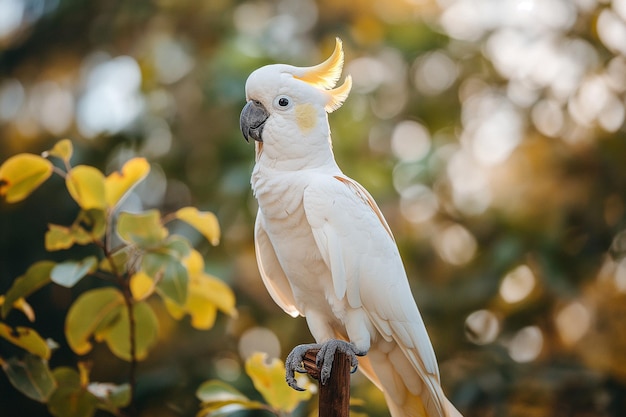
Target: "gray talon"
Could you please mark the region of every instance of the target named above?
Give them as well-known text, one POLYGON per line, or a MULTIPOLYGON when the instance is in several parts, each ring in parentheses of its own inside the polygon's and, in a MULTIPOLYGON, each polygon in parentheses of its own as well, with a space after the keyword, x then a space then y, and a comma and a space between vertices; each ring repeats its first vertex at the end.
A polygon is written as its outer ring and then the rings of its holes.
POLYGON ((306 370, 303 365, 303 358, 308 350, 321 347, 320 345, 314 344, 305 344, 297 346, 290 352, 285 361, 286 375, 286 381, 289 386, 295 390, 300 391, 304 391, 306 390, 298 386, 295 377, 295 372, 302 373, 306 373, 306 370))
POLYGON ((319 371, 319 377, 320 383, 324 385, 330 377, 335 353, 338 351, 345 353, 350 358, 351 364, 351 368, 350 372, 353 373, 358 369, 358 361, 357 356, 364 356, 367 352, 357 350, 353 344, 345 341, 332 339, 322 344, 305 344, 296 346, 289 354, 285 362, 286 372, 286 381, 291 388, 300 391, 304 391, 304 389, 298 386, 295 377, 295 372, 301 373, 305 373, 306 370, 303 365, 303 359, 307 351, 311 349, 319 349, 316 359, 316 365, 319 371))
POLYGON ((357 356, 362 356, 366 354, 366 352, 357 351, 353 344, 345 341, 332 339, 322 344, 322 345, 316 359, 316 364, 320 370, 320 383, 325 384, 330 377, 333 362, 336 350, 345 353, 350 358, 351 364, 351 373, 356 372, 358 365, 358 361, 357 356))

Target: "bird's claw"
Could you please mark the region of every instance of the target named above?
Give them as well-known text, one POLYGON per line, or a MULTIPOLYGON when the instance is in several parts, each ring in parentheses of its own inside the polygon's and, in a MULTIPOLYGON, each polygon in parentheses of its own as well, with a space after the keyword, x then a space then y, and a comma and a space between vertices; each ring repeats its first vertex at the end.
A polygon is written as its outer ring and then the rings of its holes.
POLYGON ((295 390, 300 391, 304 391, 304 389, 298 386, 295 377, 295 373, 305 373, 307 372, 303 365, 303 360, 308 350, 315 349, 319 349, 316 358, 316 365, 319 372, 319 381, 324 386, 330 377, 335 354, 337 351, 345 353, 349 357, 351 366, 350 372, 353 373, 358 369, 358 361, 357 356, 363 356, 368 352, 357 350, 353 344, 342 340, 331 339, 321 344, 305 344, 296 346, 288 355, 285 362, 286 374, 286 381, 289 386, 295 390))
POLYGON ((306 373, 306 369, 304 368, 303 361, 305 355, 308 350, 313 349, 320 348, 320 345, 314 344, 303 344, 295 347, 288 355, 285 362, 286 374, 286 381, 289 386, 295 390, 300 391, 305 391, 305 389, 298 386, 295 376, 295 372, 302 373, 306 373))
POLYGON ((335 354, 337 351, 345 353, 350 360, 351 366, 350 372, 353 373, 358 369, 358 361, 357 356, 364 356, 367 352, 360 351, 351 343, 341 340, 331 339, 321 345, 316 358, 316 365, 319 370, 319 379, 322 385, 326 384, 331 374, 332 366, 335 354))

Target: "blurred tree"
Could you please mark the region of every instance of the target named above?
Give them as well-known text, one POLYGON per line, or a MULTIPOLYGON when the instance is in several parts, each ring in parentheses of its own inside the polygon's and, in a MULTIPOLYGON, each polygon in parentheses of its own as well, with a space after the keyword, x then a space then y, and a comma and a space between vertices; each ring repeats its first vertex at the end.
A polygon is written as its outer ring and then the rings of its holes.
MULTIPOLYGON (((242 376, 241 365, 252 345, 274 357, 310 338, 303 321, 288 319, 275 307, 260 283, 251 245, 255 207, 248 185, 253 152, 241 139, 236 120, 244 103, 243 84, 251 70, 270 62, 312 65, 328 53, 335 35, 345 40, 346 70, 354 79, 353 91, 345 106, 331 117, 335 154, 346 173, 366 186, 378 200, 395 234, 441 365, 445 389, 465 415, 508 415, 619 416, 626 412, 625 382, 621 354, 626 331, 620 324, 626 289, 625 141, 626 57, 626 1, 617 0, 392 0, 387 2, 306 0, 102 2, 61 0, 7 0, 0 2, 0 161, 20 152, 41 152, 61 137, 72 137, 81 160, 109 174, 134 155, 149 158, 153 170, 127 203, 138 209, 159 208, 168 213, 190 204, 216 213, 223 228, 223 242, 216 251, 197 241, 198 250, 207 257, 207 269, 228 280, 238 292, 240 316, 237 320, 218 320, 216 332, 224 331, 224 338, 212 338, 179 326, 165 332, 154 357, 142 364, 138 389, 143 412, 155 415, 193 415, 198 408, 192 393, 200 382, 213 377, 228 381, 252 399, 255 392, 242 376)), ((45 251, 41 237, 50 223, 68 224, 76 213, 60 182, 53 182, 17 206, 0 205, 0 293, 45 251)), ((69 304, 69 290, 54 290, 46 317, 50 329, 59 328, 69 304)), ((386 415, 370 386, 355 376, 354 396, 368 399, 370 416, 386 415)), ((14 401, 0 394, 0 406, 9 416, 42 413, 14 401)), ((114 381, 115 369, 96 360, 94 371, 114 381)), ((6 380, 0 379, 0 393, 11 392, 6 380)))

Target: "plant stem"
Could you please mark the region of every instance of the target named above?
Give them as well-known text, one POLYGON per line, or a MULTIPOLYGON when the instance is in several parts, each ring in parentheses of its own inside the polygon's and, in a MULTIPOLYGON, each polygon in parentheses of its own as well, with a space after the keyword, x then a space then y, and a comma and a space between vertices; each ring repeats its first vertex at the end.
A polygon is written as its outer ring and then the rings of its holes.
MULTIPOLYGON (((129 321, 130 367, 129 370, 129 380, 131 400, 131 407, 134 407, 134 403, 136 387, 136 372, 137 368, 136 345, 136 324, 134 316, 134 301, 130 289, 128 277, 122 277, 120 284, 122 287, 124 299, 128 313, 129 321)), ((130 413, 134 414, 134 410, 130 413)))
MULTIPOLYGON (((135 401, 137 364, 136 347, 136 324, 134 314, 134 299, 130 287, 130 278, 133 274, 132 268, 124 273, 120 273, 117 268, 113 258, 112 253, 109 247, 111 230, 108 226, 105 235, 105 242, 96 242, 100 246, 109 262, 112 272, 117 278, 117 282, 121 289, 128 315, 129 325, 129 336, 130 360, 129 375, 130 395, 131 399, 129 409, 130 416, 136 416, 135 401)), ((106 224, 110 224, 110 220, 106 224)))

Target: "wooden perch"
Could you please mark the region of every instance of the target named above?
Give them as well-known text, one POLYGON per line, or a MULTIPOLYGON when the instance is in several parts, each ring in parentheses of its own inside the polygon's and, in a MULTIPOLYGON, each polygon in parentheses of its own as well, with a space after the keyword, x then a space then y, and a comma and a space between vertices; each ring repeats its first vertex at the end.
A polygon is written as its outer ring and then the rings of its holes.
MULTIPOLYGON (((319 417, 349 417, 350 383, 350 371, 351 367, 349 359, 345 353, 337 351, 333 361, 332 371, 329 379, 325 385, 319 384, 319 417)), ((316 365, 316 355, 320 349, 310 349, 305 355, 303 363, 308 374, 314 379, 319 380, 319 371, 316 365)))

